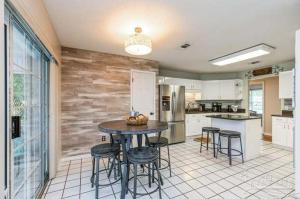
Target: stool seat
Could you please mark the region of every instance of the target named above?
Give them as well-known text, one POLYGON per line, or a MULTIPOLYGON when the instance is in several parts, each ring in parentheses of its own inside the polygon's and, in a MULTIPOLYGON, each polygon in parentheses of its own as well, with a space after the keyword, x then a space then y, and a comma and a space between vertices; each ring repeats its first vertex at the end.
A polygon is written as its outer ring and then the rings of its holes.
POLYGON ((104 144, 100 144, 96 145, 91 148, 91 155, 94 156, 98 156, 109 155, 114 154, 119 152, 120 148, 119 144, 115 144, 105 143, 104 144))
POLYGON ((168 139, 164 137, 160 137, 159 141, 158 138, 158 136, 152 136, 154 137, 149 137, 148 139, 149 141, 149 143, 152 147, 153 145, 156 146, 160 145, 158 146, 163 146, 168 145, 168 139))
POLYGON ((157 149, 150 147, 138 147, 130 149, 129 150, 127 154, 127 155, 129 162, 134 163, 138 163, 145 164, 149 162, 151 162, 157 159, 158 159, 159 153, 157 149))
POLYGON ((220 131, 220 129, 215 127, 202 127, 202 130, 205 131, 209 131, 213 132, 220 131))
POLYGON ((236 131, 226 130, 222 130, 218 133, 222 136, 225 136, 238 137, 242 134, 241 133, 236 131))

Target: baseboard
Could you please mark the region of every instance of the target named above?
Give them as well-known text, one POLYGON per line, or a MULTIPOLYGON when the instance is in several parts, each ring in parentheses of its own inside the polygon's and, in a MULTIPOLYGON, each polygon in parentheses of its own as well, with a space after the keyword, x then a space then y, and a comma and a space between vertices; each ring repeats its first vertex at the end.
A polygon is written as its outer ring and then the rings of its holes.
POLYGON ((272 142, 272 135, 270 134, 263 134, 263 140, 266 141, 272 142))

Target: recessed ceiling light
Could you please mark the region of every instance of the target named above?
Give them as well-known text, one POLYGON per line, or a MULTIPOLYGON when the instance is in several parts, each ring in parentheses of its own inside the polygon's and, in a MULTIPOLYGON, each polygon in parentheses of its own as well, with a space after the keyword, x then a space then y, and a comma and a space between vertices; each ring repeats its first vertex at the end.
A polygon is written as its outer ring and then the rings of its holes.
POLYGON ((222 66, 238 62, 253 58, 269 54, 276 48, 273 47, 265 44, 261 44, 256 46, 241 50, 215 59, 210 60, 209 62, 213 64, 213 65, 222 66))

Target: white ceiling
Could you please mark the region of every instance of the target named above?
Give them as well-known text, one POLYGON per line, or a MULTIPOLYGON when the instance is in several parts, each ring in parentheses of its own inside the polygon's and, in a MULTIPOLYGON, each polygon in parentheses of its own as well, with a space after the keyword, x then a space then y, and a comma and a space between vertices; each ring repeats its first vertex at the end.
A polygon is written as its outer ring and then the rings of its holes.
POLYGON ((222 72, 243 71, 251 68, 264 66, 294 59, 294 39, 295 31, 300 28, 300 0, 294 0, 204 0, 125 0, 44 0, 50 16, 62 45, 65 46, 129 56, 124 50, 124 40, 132 33, 135 26, 141 26, 144 33, 151 37, 153 42, 153 50, 151 54, 140 57, 159 61, 163 67, 186 71, 205 72, 222 72), (217 67, 210 64, 208 60, 262 43, 276 47, 275 53, 259 58, 222 67, 217 67), (192 46, 184 50, 178 46, 187 42, 192 46), (260 60, 261 64, 250 65, 249 62, 260 60))

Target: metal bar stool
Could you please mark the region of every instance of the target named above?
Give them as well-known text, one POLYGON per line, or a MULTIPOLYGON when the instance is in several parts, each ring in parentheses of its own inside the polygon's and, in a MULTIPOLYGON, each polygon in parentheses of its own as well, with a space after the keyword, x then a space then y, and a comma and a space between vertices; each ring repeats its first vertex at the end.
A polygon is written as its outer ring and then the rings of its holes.
MULTIPOLYGON (((129 164, 133 164, 134 168, 134 176, 127 180, 129 181, 133 179, 134 181, 134 185, 133 190, 132 190, 127 187, 127 191, 131 192, 133 194, 133 198, 136 199, 137 195, 142 195, 140 196, 149 195, 157 191, 159 191, 159 198, 161 198, 161 177, 159 169, 158 164, 159 153, 158 150, 152 147, 135 147, 137 148, 132 148, 128 150, 127 156, 129 163, 129 164), (150 192, 146 193, 138 193, 137 190, 137 177, 140 176, 150 176, 148 172, 148 174, 137 174, 137 166, 142 164, 148 164, 148 167, 151 163, 152 164, 152 168, 156 170, 157 174, 157 179, 152 173, 152 178, 154 178, 158 185, 157 188, 150 192)), ((150 177, 149 179, 149 184, 150 182, 150 177)), ((129 176, 129 175, 130 174, 126 175, 129 176)))
POLYGON ((214 157, 216 157, 215 147, 217 144, 215 142, 215 135, 217 132, 218 134, 220 130, 219 128, 211 127, 203 127, 202 130, 201 139, 200 150, 200 154, 202 151, 203 141, 203 137, 204 133, 207 133, 206 148, 207 151, 208 149, 209 135, 212 134, 212 143, 213 147, 214 157))
POLYGON ((148 137, 146 134, 146 142, 148 146, 153 147, 157 149, 158 149, 159 155, 159 169, 162 170, 168 168, 169 168, 170 176, 170 177, 172 176, 171 169, 170 153, 169 150, 169 140, 167 138, 163 137, 161 137, 161 131, 160 133, 159 131, 158 136, 148 137), (167 147, 167 153, 168 159, 162 158, 161 157, 161 147, 167 147), (161 161, 163 161, 167 163, 167 165, 163 167, 162 168, 161 161))
POLYGON ((232 156, 242 156, 242 161, 244 164, 243 150, 241 138, 241 133, 236 131, 224 130, 220 130, 222 131, 219 131, 218 145, 217 150, 217 156, 219 152, 228 156, 229 158, 229 164, 232 165, 232 156), (240 143, 240 151, 232 148, 232 139, 237 139, 235 138, 239 139, 240 143), (221 137, 223 137, 227 138, 228 145, 227 148, 222 148, 221 141, 221 137), (228 151, 229 152, 225 153, 221 150, 223 149, 227 149, 228 151), (232 150, 233 151, 237 152, 237 154, 232 154, 232 150))
POLYGON ((118 166, 118 170, 121 171, 121 164, 119 156, 120 152, 120 145, 118 144, 104 143, 106 144, 101 144, 93 146, 91 149, 91 155, 93 158, 93 162, 92 175, 90 180, 92 184, 92 188, 95 184, 95 198, 98 198, 99 186, 106 186, 111 185, 115 183, 120 180, 122 175, 117 179, 115 174, 115 181, 110 183, 104 184, 99 184, 99 173, 105 171, 109 170, 108 177, 110 176, 112 171, 116 166, 118 166), (113 158, 112 165, 106 169, 104 169, 100 170, 100 159, 103 158, 113 158), (116 160, 118 161, 117 165, 116 164, 116 160))

